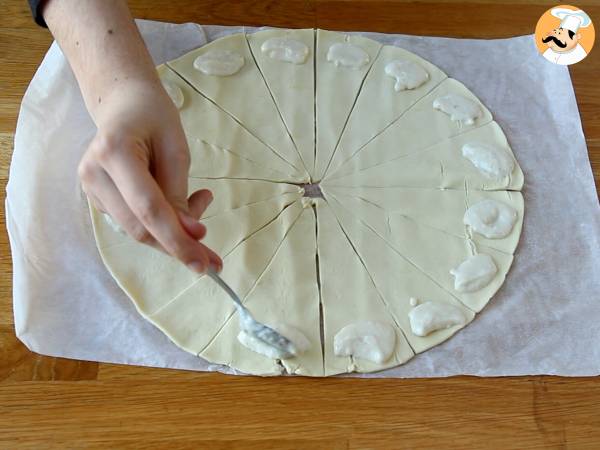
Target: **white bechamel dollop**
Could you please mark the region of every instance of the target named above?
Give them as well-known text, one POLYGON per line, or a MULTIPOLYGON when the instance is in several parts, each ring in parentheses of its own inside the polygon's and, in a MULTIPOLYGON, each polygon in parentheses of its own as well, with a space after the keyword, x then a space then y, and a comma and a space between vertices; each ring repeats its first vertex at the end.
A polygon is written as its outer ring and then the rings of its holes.
POLYGON ((470 125, 474 124, 476 119, 482 115, 482 110, 478 103, 470 99, 458 94, 450 93, 434 100, 433 104, 433 108, 441 111, 449 115, 452 121, 455 121, 465 125, 470 125))
POLYGON ((393 327, 385 323, 372 321, 362 321, 349 324, 340 330, 334 337, 334 353, 338 356, 350 356, 380 364, 388 360, 394 351, 395 347, 396 336, 393 327))
POLYGON ((486 199, 475 204, 469 207, 465 213, 463 219, 463 223, 468 226, 477 233, 491 239, 497 239, 506 237, 510 234, 517 219, 517 213, 514 208, 499 201, 490 199, 486 199))
POLYGON ((271 58, 280 61, 296 64, 303 64, 306 60, 309 53, 309 49, 307 45, 298 40, 286 37, 274 37, 264 41, 261 47, 261 51, 271 58))
POLYGON ((485 176, 491 179, 501 179, 511 174, 514 168, 514 161, 510 154, 505 150, 494 145, 476 142, 471 142, 463 145, 462 150, 462 155, 466 158, 485 176))
POLYGON ((408 60, 394 60, 385 65, 385 73, 397 80, 394 86, 395 91, 399 92, 399 91, 415 89, 425 83, 429 79, 429 75, 425 69, 415 62, 408 60))
POLYGON ((106 213, 102 213, 103 216, 105 220, 113 230, 123 235, 127 235, 124 229, 116 222, 114 220, 110 215, 106 213))
POLYGON ((210 50, 196 58, 193 63, 194 68, 207 75, 220 76, 229 76, 238 72, 243 66, 245 62, 244 57, 235 51, 213 49, 215 50, 210 50))
POLYGON ((491 256, 484 254, 477 254, 470 257, 463 262, 456 268, 449 271, 455 278, 454 286, 457 291, 462 292, 474 292, 488 285, 495 276, 497 272, 497 268, 491 256))
POLYGON ((464 325, 466 322, 466 318, 461 309, 450 304, 430 301, 427 301, 412 309, 408 314, 411 328, 413 334, 423 337, 435 331, 452 327, 458 325, 464 325))
POLYGON ((182 91, 180 87, 174 83, 166 80, 161 80, 162 84, 165 90, 172 101, 178 109, 181 109, 184 103, 184 96, 182 91))
POLYGON ((344 42, 346 43, 334 43, 329 49, 327 55, 327 60, 334 63, 336 67, 341 66, 356 69, 368 64, 370 60, 368 53, 359 46, 344 42))
MULTIPOLYGON (((238 334, 237 338, 240 343, 252 351, 273 359, 282 359, 286 356, 283 351, 273 346, 258 338, 249 330, 242 329, 238 334)), ((307 351, 310 347, 310 342, 303 333, 294 327, 283 323, 276 323, 268 326, 287 338, 293 343, 295 350, 295 356, 307 351)))

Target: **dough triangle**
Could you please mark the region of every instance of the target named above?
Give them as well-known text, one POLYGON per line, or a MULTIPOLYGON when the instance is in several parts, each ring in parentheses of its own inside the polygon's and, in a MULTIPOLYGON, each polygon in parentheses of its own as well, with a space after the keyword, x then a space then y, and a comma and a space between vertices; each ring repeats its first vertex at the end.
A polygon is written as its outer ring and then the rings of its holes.
POLYGON ((485 125, 450 138, 424 149, 344 175, 340 173, 333 175, 322 183, 326 185, 345 186, 356 186, 391 187, 395 186, 410 187, 464 189, 466 184, 469 190, 500 190, 504 189, 521 190, 523 183, 523 174, 516 161, 511 175, 500 179, 491 179, 484 175, 466 158, 462 156, 462 148, 465 143, 480 142, 499 147, 508 153, 514 161, 514 157, 503 133, 497 123, 493 121, 485 125))
POLYGON ((433 89, 447 77, 440 69, 416 55, 401 48, 393 46, 384 46, 366 77, 358 98, 343 132, 331 163, 331 168, 337 167, 357 150, 366 144, 402 115, 414 104, 433 89), (386 66, 393 61, 409 61, 416 64, 427 72, 429 79, 419 87, 409 90, 395 91, 394 86, 396 82, 394 78, 386 74, 386 66))
POLYGON ((379 293, 385 300, 414 351, 420 353, 444 341, 462 328, 474 318, 474 313, 446 291, 436 284, 421 271, 417 269, 394 251, 390 247, 384 240, 342 208, 336 208, 336 213, 344 231, 348 236, 361 258, 379 293), (414 306, 410 304, 410 298, 416 298, 420 302, 430 301, 449 304, 461 310, 465 319, 464 324, 454 326, 450 328, 435 331, 424 337, 417 336, 412 331, 408 315, 414 306))
MULTIPOLYGON (((148 246, 138 243, 131 238, 114 231, 98 211, 93 211, 93 219, 96 235, 103 242, 112 242, 106 239, 106 235, 115 234, 122 237, 122 242, 98 248, 103 261, 121 287, 134 302, 142 314, 149 315, 172 300, 175 296, 189 288, 200 277, 173 258, 148 246)), ((225 257, 249 236, 272 221, 285 207, 299 198, 301 194, 284 194, 269 200, 227 211, 208 219, 201 221, 207 225, 208 233, 202 242, 221 256, 225 257)))
POLYGON ((262 142, 271 148, 306 177, 308 176, 300 157, 287 131, 269 91, 250 51, 245 34, 239 33, 216 40, 175 60, 168 62, 168 66, 178 73, 198 91, 236 119, 262 142), (244 58, 244 64, 238 72, 228 76, 217 76, 205 74, 194 67, 194 62, 198 57, 214 50, 223 51, 233 51, 244 58))
POLYGON ((272 199, 287 194, 293 194, 302 195, 303 190, 298 186, 290 184, 257 180, 233 179, 199 179, 193 178, 189 180, 189 190, 190 192, 200 189, 209 189, 213 194, 213 200, 208 207, 202 217, 205 219, 230 210, 272 199))
POLYGON ((203 239, 203 243, 222 256, 227 254, 241 242, 251 234, 273 221, 286 207, 300 198, 302 194, 296 193, 288 193, 263 201, 246 205, 235 209, 229 210, 202 220, 202 222, 207 228, 207 236, 203 239))
MULTIPOLYGON (((243 158, 248 159, 264 167, 286 174, 288 179, 301 178, 303 172, 295 167, 258 139, 229 114, 201 95, 168 66, 162 65, 157 68, 161 81, 170 83, 182 90, 184 101, 180 111, 180 116, 190 149, 193 166, 197 168, 198 156, 195 152, 204 150, 200 143, 204 142, 225 149, 243 158)), ((227 165, 219 170, 226 170, 227 165)))
POLYGON ((381 370, 401 364, 412 358, 414 354, 401 330, 395 322, 394 318, 377 291, 372 281, 342 230, 329 205, 325 202, 318 202, 317 213, 318 224, 317 241, 318 250, 322 308, 323 314, 325 376, 354 371, 367 372, 381 370), (381 365, 365 360, 336 356, 333 351, 334 336, 344 327, 356 321, 374 321, 384 323, 392 327, 396 332, 396 347, 391 357, 381 365))
POLYGON ((315 142, 314 109, 315 102, 314 95, 314 53, 315 31, 311 29, 285 30, 276 29, 256 32, 247 36, 252 53, 271 93, 278 109, 306 168, 311 172, 314 165, 315 142), (309 49, 308 55, 304 63, 296 64, 271 58, 260 49, 264 42, 273 38, 284 38, 293 39, 302 43, 309 49))
POLYGON ((483 104, 461 83, 451 78, 447 78, 428 94, 423 97, 387 128, 368 143, 354 152, 346 152, 343 148, 338 149, 342 154, 353 153, 344 160, 340 160, 338 165, 329 169, 326 179, 348 174, 364 168, 369 167, 389 161, 404 155, 415 153, 446 139, 466 132, 474 128, 484 125, 492 120, 491 114, 483 104), (433 108, 434 100, 451 93, 463 96, 477 103, 481 109, 481 116, 475 120, 473 125, 467 125, 451 120, 449 115, 433 108))
POLYGON ((364 215, 373 214, 380 214, 393 221, 396 216, 403 217, 415 221, 417 225, 424 226, 451 234, 460 238, 471 238, 477 244, 481 244, 509 254, 513 254, 519 241, 523 221, 524 207, 523 197, 520 192, 506 191, 486 191, 443 190, 414 188, 360 188, 326 187, 325 192, 333 195, 342 203, 348 206, 351 211, 359 208, 370 211, 364 215), (467 229, 463 222, 464 215, 468 207, 487 199, 497 200, 514 208, 517 213, 517 220, 511 232, 507 237, 500 239, 490 239, 467 229))
POLYGON ((333 154, 335 148, 354 105, 364 79, 376 58, 382 46, 377 42, 363 37, 322 30, 317 30, 316 71, 316 153, 315 168, 313 174, 315 180, 320 180, 323 176, 333 154), (335 44, 340 44, 345 42, 356 46, 368 53, 369 61, 361 67, 354 68, 341 65, 337 67, 332 61, 328 61, 327 56, 331 46, 335 44))
MULTIPOLYGON (((167 303, 175 296, 182 292, 194 283, 200 276, 172 257, 148 246, 139 243, 126 236, 123 244, 98 248, 104 263, 121 288, 133 301, 137 309, 142 315, 147 316, 167 303), (138 263, 143 260, 143 264, 138 263)), ((98 237, 99 232, 103 227, 96 227, 98 237)), ((98 220, 104 220, 100 216, 98 220)))
MULTIPOLYGON (((316 252, 315 219, 312 209, 305 209, 289 231, 267 268, 251 291, 244 300, 245 305, 256 319, 268 325, 282 322, 297 329, 309 339, 311 346, 307 351, 295 357, 281 361, 287 372, 300 375, 323 376, 323 362, 320 338, 319 293, 315 268, 316 252)), ((240 329, 237 311, 231 317, 206 349, 199 355, 211 361, 228 365, 242 372, 259 375, 279 375, 283 368, 273 360, 250 350, 238 342, 237 337, 240 329)))
MULTIPOLYGON (((208 276, 203 276, 191 286, 149 317, 151 321, 165 332, 178 346, 191 353, 198 354, 208 345, 221 327, 234 311, 233 302, 223 290, 208 276)), ((252 288, 269 263, 286 234, 303 210, 300 202, 296 202, 287 208, 272 222, 252 235, 224 257, 224 266, 221 276, 241 298, 245 297, 252 288)))
MULTIPOLYGON (((242 152, 234 152, 230 150, 221 148, 213 144, 209 144, 199 139, 188 139, 191 158, 191 162, 189 176, 195 178, 218 178, 241 179, 255 179, 282 182, 289 182, 294 180, 293 175, 269 168, 250 159, 240 156, 242 152)), ((265 147, 260 143, 261 148, 265 147)))
POLYGON ((478 312, 482 309, 501 286, 512 262, 513 256, 481 245, 474 247, 470 241, 441 232, 425 226, 421 226, 411 220, 396 215, 388 221, 386 216, 381 214, 374 216, 371 209, 361 208, 350 209, 338 201, 334 196, 329 195, 330 203, 334 211, 344 207, 384 239, 389 245, 393 249, 405 259, 473 311, 478 312), (450 272, 475 253, 484 253, 490 255, 498 269, 497 273, 487 286, 475 292, 458 292, 454 287, 454 279, 450 272))

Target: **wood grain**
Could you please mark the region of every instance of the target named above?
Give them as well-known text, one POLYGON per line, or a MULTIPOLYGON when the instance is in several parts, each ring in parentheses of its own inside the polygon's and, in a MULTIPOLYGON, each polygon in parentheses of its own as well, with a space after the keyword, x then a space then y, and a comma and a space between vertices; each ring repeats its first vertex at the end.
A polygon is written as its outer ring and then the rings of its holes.
MULTIPOLYGON (((592 378, 525 377, 515 378, 460 378, 414 380, 308 379, 297 378, 265 379, 104 364, 47 357, 31 353, 14 335, 11 302, 11 262, 3 208, 0 214, 0 428, 0 448, 95 448, 272 449, 471 448, 600 448, 600 379, 592 378)), ((463 1, 357 0, 275 1, 243 0, 232 2, 197 0, 138 0, 129 2, 136 17, 173 22, 237 25, 241 24, 289 27, 315 27, 460 37, 495 38, 531 33, 540 14, 557 3, 552 0, 469 0, 463 1), (518 8, 518 15, 506 16, 506 7, 518 8)), ((18 109, 23 93, 52 40, 48 32, 33 25, 26 3, 21 0, 0 0, 0 96, 0 184, 6 184, 18 109)), ((570 68, 597 186, 600 180, 600 52, 597 47, 583 63, 570 68)), ((600 21, 600 5, 597 0, 577 1, 596 21, 600 21)))

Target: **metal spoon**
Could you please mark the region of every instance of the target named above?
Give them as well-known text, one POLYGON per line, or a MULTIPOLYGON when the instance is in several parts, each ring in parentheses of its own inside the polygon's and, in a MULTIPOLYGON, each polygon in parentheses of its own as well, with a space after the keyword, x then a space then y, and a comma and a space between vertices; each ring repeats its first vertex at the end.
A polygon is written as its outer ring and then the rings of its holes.
POLYGON ((281 359, 289 358, 295 355, 297 351, 294 345, 290 340, 273 329, 255 320, 252 316, 248 309, 244 307, 239 297, 227 283, 210 267, 206 273, 231 297, 235 304, 239 315, 240 325, 242 329, 256 338, 279 351, 281 359))

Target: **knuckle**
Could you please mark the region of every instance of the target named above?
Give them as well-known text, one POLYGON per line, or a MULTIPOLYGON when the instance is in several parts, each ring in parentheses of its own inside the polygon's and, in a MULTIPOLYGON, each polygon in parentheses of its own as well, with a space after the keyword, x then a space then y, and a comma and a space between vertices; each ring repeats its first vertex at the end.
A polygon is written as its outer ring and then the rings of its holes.
POLYGON ((93 180, 94 176, 94 168, 92 164, 84 158, 81 161, 78 166, 77 171, 78 176, 81 181, 88 184, 93 180))
POLYGON ((148 197, 139 201, 136 210, 138 216, 142 223, 146 224, 154 222, 160 215, 161 211, 160 204, 150 197, 148 197))
POLYGON ((91 151, 95 159, 102 163, 111 160, 114 156, 116 152, 116 147, 104 144, 105 143, 97 142, 91 146, 91 151))
POLYGON ((104 162, 112 160, 115 155, 123 148, 127 147, 131 144, 130 137, 119 134, 111 133, 99 133, 94 140, 91 146, 92 152, 97 159, 104 162))
POLYGON ((174 151, 172 157, 175 163, 182 166, 189 167, 190 163, 191 163, 191 159, 189 151, 186 149, 182 149, 174 151))
POLYGON ((153 238, 146 228, 140 225, 137 225, 130 227, 129 232, 130 236, 138 242, 146 244, 153 242, 153 238))
POLYGON ((184 240, 174 236, 168 236, 165 240, 164 246, 169 252, 173 256, 179 260, 183 263, 187 265, 193 262, 194 260, 190 247, 187 242, 181 242, 184 240))

